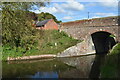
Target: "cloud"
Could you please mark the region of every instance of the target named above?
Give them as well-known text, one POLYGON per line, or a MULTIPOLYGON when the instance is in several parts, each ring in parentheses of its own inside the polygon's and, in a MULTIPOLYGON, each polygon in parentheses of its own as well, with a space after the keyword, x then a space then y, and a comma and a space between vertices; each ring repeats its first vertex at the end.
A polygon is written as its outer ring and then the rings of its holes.
POLYGON ((96 0, 99 2, 90 2, 84 6, 92 7, 90 6, 99 6, 97 5, 110 8, 114 8, 118 7, 118 0, 96 0))
POLYGON ((91 18, 100 18, 100 16, 94 16, 91 18))
POLYGON ((95 15, 100 16, 116 16, 116 14, 112 13, 95 13, 95 15))
POLYGON ((99 3, 103 6, 108 7, 118 7, 118 0, 97 0, 101 2, 99 3))
POLYGON ((117 16, 117 14, 111 13, 94 13, 95 16, 90 17, 93 18, 97 18, 104 17, 113 16, 117 16))
POLYGON ((97 3, 95 2, 90 2, 84 5, 86 7, 91 7, 98 6, 98 1, 97 3))
POLYGON ((64 9, 63 9, 58 5, 60 4, 55 3, 55 5, 54 3, 52 7, 45 6, 47 7, 40 7, 39 10, 36 10, 34 11, 35 13, 46 12, 53 14, 56 13, 64 13, 65 12, 64 9))
POLYGON ((57 10, 58 14, 60 11, 60 13, 64 13, 65 12, 64 8, 61 7, 63 6, 59 5, 61 4, 55 3, 53 5, 57 10))
POLYGON ((67 13, 65 12, 72 14, 71 10, 72 11, 79 11, 84 10, 84 5, 74 0, 66 0, 68 1, 61 4, 57 3, 53 3, 53 6, 47 7, 49 6, 44 7, 40 7, 40 9, 35 11, 38 13, 43 12, 48 12, 53 14, 54 13, 67 13))
POLYGON ((66 9, 74 11, 79 11, 84 9, 84 5, 74 0, 69 0, 69 2, 62 4, 61 5, 63 9, 66 9))
POLYGON ((65 20, 69 20, 74 18, 70 16, 66 16, 61 19, 65 20))
POLYGON ((54 13, 58 12, 57 8, 55 7, 41 7, 40 10, 41 12, 45 12, 54 13))

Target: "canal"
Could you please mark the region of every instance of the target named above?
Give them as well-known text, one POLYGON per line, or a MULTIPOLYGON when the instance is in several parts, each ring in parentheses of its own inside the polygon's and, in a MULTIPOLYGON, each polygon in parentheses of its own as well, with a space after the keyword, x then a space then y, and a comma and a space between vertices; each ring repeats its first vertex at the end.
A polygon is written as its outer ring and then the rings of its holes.
POLYGON ((60 58, 46 59, 36 60, 20 61, 3 62, 2 65, 3 63, 3 70, 2 77, 5 78, 100 78, 101 74, 101 66, 103 66, 105 61, 106 55, 104 54, 100 54, 102 55, 93 55, 77 57, 65 58, 60 58))

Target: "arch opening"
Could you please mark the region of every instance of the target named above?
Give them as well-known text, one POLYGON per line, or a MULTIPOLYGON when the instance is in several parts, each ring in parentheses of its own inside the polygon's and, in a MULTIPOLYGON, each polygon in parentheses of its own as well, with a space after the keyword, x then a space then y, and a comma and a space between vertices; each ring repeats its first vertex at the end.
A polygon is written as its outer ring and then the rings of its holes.
POLYGON ((103 53, 108 53, 111 48, 112 50, 112 48, 116 43, 114 38, 111 33, 102 31, 98 31, 100 32, 96 32, 92 34, 91 33, 92 40, 94 44, 97 55, 98 53, 103 54, 101 53, 105 54, 103 53))

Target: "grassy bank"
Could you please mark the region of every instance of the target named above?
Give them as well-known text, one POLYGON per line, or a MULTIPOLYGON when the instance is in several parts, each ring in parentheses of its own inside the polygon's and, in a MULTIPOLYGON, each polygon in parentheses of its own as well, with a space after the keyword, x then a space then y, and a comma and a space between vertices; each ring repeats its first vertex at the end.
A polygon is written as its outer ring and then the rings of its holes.
POLYGON ((113 49, 109 55, 107 55, 104 65, 101 67, 101 78, 120 78, 119 74, 120 76, 120 43, 118 43, 113 49))
POLYGON ((42 37, 38 40, 38 44, 36 46, 35 44, 33 48, 32 46, 32 49, 27 50, 21 47, 12 47, 7 45, 3 46, 3 55, 2 59, 5 60, 6 60, 8 56, 11 57, 27 56, 34 55, 50 54, 56 54, 60 52, 61 52, 69 47, 70 47, 78 43, 79 42, 81 41, 74 39, 73 38, 68 36, 66 33, 57 31, 55 30, 45 30, 47 31, 42 31, 43 36, 40 36, 42 37))

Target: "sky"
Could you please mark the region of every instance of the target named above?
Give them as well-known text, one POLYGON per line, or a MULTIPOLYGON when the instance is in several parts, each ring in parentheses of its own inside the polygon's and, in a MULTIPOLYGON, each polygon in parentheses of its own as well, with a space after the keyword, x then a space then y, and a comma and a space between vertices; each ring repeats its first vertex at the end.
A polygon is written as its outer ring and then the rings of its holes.
POLYGON ((37 9, 32 12, 38 13, 45 12, 47 12, 53 14, 57 19, 63 21, 61 22, 66 22, 85 19, 91 18, 89 19, 94 18, 104 17, 113 16, 117 16, 118 14, 118 0, 106 0, 106 2, 103 1, 105 0, 98 0, 97 2, 93 1, 90 1, 86 0, 88 1, 83 0, 85 1, 80 0, 82 1, 78 0, 61 0, 63 1, 57 0, 59 1, 51 1, 50 4, 49 4, 44 7, 38 7, 40 8, 33 6, 37 9))

